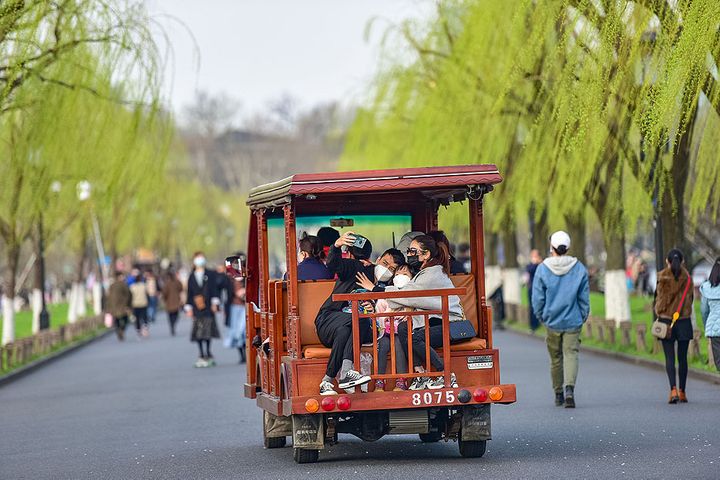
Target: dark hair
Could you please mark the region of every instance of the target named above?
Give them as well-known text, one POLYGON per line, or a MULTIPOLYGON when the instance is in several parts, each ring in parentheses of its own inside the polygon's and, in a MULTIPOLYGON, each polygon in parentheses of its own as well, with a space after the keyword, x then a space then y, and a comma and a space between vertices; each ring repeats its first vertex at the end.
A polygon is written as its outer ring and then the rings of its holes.
POLYGON ((317 233, 317 237, 323 247, 331 247, 340 236, 338 231, 331 227, 321 227, 317 233))
POLYGON ((395 248, 390 248, 384 252, 381 256, 391 255, 395 263, 398 267, 402 266, 406 264, 406 260, 404 256, 401 251, 395 248))
POLYGON ((567 254, 568 250, 568 247, 564 245, 560 245, 556 248, 557 247, 551 247, 553 251, 554 251, 559 255, 563 255, 567 254))
POLYGON ((414 238, 413 241, 417 242, 421 247, 424 250, 430 253, 430 259, 426 266, 441 265, 445 273, 449 276, 450 270, 450 261, 449 252, 447 246, 443 243, 436 242, 431 235, 421 235, 414 238))
POLYGON ((675 279, 678 280, 681 272, 681 266, 684 259, 682 252, 678 249, 673 249, 669 251, 667 256, 667 260, 670 264, 670 268, 672 272, 675 279))
POLYGON ((366 242, 362 248, 354 246, 350 246, 349 250, 355 259, 360 260, 365 260, 369 259, 372 255, 373 248, 370 240, 365 237, 356 234, 355 237, 358 238, 365 238, 366 242))
POLYGON ((310 235, 304 235, 299 242, 299 249, 309 254, 311 258, 321 260, 323 256, 323 250, 322 246, 318 237, 310 235))
POLYGON ((715 262, 712 268, 708 279, 712 287, 717 287, 720 283, 720 256, 715 261, 715 262))

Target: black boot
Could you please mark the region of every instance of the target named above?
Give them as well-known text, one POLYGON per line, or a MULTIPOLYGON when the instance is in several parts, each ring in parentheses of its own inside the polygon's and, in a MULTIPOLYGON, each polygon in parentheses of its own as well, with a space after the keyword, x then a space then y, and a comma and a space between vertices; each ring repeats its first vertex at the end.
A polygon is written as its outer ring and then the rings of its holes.
POLYGON ((575 408, 574 393, 574 387, 572 386, 566 386, 565 389, 565 408, 575 408))
POLYGON ((555 393, 555 405, 558 406, 563 406, 563 405, 565 401, 562 391, 555 393))

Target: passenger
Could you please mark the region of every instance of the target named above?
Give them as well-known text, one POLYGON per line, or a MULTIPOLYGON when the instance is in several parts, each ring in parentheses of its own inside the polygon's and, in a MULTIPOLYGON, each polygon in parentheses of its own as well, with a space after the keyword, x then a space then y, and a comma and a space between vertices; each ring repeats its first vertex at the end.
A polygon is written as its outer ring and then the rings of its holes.
MULTIPOLYGON (((403 287, 396 285, 386 287, 384 291, 410 291, 455 288, 449 276, 449 253, 444 244, 439 244, 429 235, 419 235, 412 240, 407 251, 408 267, 416 266, 420 271, 403 287)), ((425 321, 423 316, 414 316, 412 320, 412 343, 415 371, 421 373, 425 371, 422 365, 426 362, 425 321)), ((430 363, 438 371, 443 371, 446 367, 434 348, 443 347, 443 333, 442 318, 432 317, 429 319, 430 363)), ((416 298, 395 298, 387 300, 391 309, 438 310, 442 308, 440 297, 418 297, 416 298)), ((444 376, 438 376, 433 379, 426 377, 417 377, 410 386, 411 390, 444 388, 444 376)), ((464 317, 459 297, 455 295, 449 297, 449 321, 463 321, 464 317)), ((407 352, 407 322, 398 325, 398 337, 402 346, 402 351, 407 352)), ((378 289, 368 278, 359 273, 357 277, 358 282, 363 288, 378 289)), ((456 376, 451 372, 450 385, 456 386, 456 376)), ((405 276, 410 272, 402 271, 397 277, 405 276)))
POLYGON ((456 274, 467 273, 464 264, 456 259, 452 253, 452 249, 449 241, 447 237, 443 231, 432 231, 427 234, 430 236, 438 243, 444 244, 449 253, 450 263, 450 274, 456 274))
POLYGON ((331 247, 337 240, 340 236, 338 231, 331 227, 321 227, 317 233, 317 237, 321 244, 323 252, 322 260, 325 261, 327 258, 331 247))
POLYGON ((299 247, 297 276, 298 280, 320 280, 333 279, 334 276, 323 262, 324 255, 322 245, 318 237, 305 235, 299 242, 299 247))
MULTIPOLYGON (((369 382, 371 378, 356 371, 353 366, 353 356, 352 314, 343 311, 346 302, 336 302, 331 299, 333 294, 351 293, 356 287, 356 275, 361 272, 368 278, 375 279, 375 266, 368 260, 372 253, 372 245, 369 240, 352 232, 347 232, 338 238, 330 249, 327 261, 327 268, 338 277, 331 295, 321 307, 315 321, 316 329, 320 341, 331 350, 325 374, 320 385, 320 395, 338 394, 333 387, 332 381, 340 371, 338 386, 343 389, 349 389, 369 382), (342 258, 342 247, 348 251, 350 258, 342 258), (355 245, 359 238, 362 245, 355 245)), ((371 341, 372 335, 370 318, 360 318, 360 342, 365 343, 371 341)), ((397 266, 392 256, 384 255, 380 259, 384 267, 394 273, 397 266)), ((362 306, 370 309, 369 303, 362 306)))

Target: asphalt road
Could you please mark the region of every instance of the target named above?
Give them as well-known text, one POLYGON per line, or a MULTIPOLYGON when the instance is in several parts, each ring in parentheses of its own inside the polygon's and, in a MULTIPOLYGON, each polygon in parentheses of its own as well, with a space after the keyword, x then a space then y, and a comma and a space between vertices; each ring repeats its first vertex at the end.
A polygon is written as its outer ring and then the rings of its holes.
POLYGON ((322 453, 318 464, 295 465, 291 449, 263 450, 260 413, 253 402, 243 398, 244 366, 238 366, 236 352, 223 349, 217 341, 214 350, 219 365, 211 369, 192 369, 197 349, 188 340, 189 321, 183 319, 179 337, 169 337, 164 319, 157 321, 148 340, 131 337, 122 345, 109 336, 0 389, 0 479, 127 479, 304 478, 323 479, 362 478, 405 479, 430 478, 486 478, 490 479, 547 478, 720 479, 720 386, 689 380, 687 405, 666 405, 666 379, 663 372, 582 353, 575 411, 553 406, 546 350, 542 341, 511 333, 497 332, 494 342, 501 351, 502 382, 517 383, 519 400, 515 405, 493 407, 493 438, 483 459, 461 459, 455 443, 420 444, 414 436, 388 436, 375 443, 364 443, 349 435, 340 435, 341 443, 322 453))

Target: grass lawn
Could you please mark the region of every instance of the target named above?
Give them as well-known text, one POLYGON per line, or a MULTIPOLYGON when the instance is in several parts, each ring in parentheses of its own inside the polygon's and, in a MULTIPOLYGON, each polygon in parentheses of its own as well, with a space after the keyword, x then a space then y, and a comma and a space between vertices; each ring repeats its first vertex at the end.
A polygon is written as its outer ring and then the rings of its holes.
MULTIPOLYGON (((664 362, 663 352, 652 353, 652 349, 655 339, 650 333, 650 327, 654 319, 652 308, 653 297, 631 296, 630 301, 631 321, 633 325, 643 322, 648 326, 645 341, 648 350, 640 351, 636 348, 636 331, 634 327, 630 333, 631 346, 623 346, 619 343, 621 334, 618 330, 616 334, 616 343, 612 344, 605 342, 601 342, 595 338, 588 338, 584 335, 581 341, 587 345, 605 350, 621 352, 664 362)), ((696 299, 693 306, 696 314, 696 328, 700 328, 701 332, 700 350, 700 358, 690 358, 689 365, 694 368, 716 372, 714 365, 708 365, 707 346, 700 318, 700 302, 696 299)), ((603 294, 594 292, 590 296, 590 307, 592 317, 605 318, 605 299, 603 294)), ((525 322, 515 322, 510 324, 511 328, 522 330, 528 329, 525 322)), ((527 289, 523 288, 522 304, 527 306, 527 289)))
MULTIPOLYGON (((27 337, 32 335, 32 311, 28 310, 24 310, 15 314, 15 337, 18 339, 27 337)), ((68 307, 68 303, 59 303, 57 304, 49 304, 47 307, 50 314, 50 328, 55 329, 67 323, 68 307)), ((4 319, 0 317, 0 332, 1 330, 4 319)))

